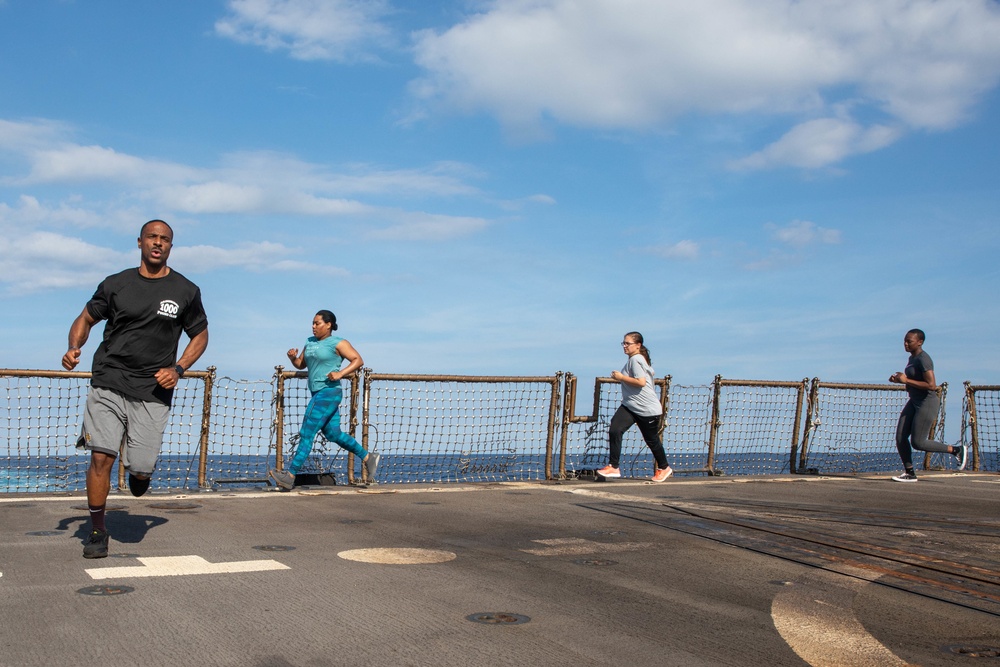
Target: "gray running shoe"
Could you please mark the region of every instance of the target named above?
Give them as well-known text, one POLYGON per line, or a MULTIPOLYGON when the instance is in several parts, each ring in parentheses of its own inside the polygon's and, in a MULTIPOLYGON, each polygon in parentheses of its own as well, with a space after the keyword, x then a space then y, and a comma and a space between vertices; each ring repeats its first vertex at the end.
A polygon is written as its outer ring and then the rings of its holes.
POLYGON ((380 454, 376 452, 372 451, 364 462, 367 474, 367 478, 369 482, 374 481, 377 469, 380 459, 380 454))
POLYGON ((295 475, 286 470, 270 469, 268 475, 278 486, 287 490, 291 490, 295 485, 295 475))
POLYGON ((917 476, 913 473, 904 472, 903 474, 896 476, 892 477, 892 480, 898 482, 917 482, 918 480, 917 476))
POLYGON ((104 558, 108 556, 109 532, 93 529, 90 534, 83 550, 83 557, 90 559, 104 558))

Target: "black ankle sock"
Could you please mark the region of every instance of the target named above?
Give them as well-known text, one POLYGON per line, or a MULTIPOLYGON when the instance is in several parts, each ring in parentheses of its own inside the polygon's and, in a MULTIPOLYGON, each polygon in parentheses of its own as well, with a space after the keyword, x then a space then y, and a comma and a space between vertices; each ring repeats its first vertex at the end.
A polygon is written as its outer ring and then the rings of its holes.
POLYGON ((92 525, 92 529, 102 531, 106 531, 105 516, 106 505, 102 505, 97 507, 93 506, 89 506, 90 517, 92 525))

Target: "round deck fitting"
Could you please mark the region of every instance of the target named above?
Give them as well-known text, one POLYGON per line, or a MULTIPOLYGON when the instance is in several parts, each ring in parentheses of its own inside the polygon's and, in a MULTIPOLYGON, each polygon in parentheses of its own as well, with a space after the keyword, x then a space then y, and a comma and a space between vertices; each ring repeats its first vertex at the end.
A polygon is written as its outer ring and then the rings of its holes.
POLYGON ((77 592, 84 595, 99 596, 104 596, 117 595, 129 593, 135 591, 134 587, 126 586, 95 585, 79 589, 77 592))
POLYGON ((1000 646, 959 645, 947 645, 941 648, 942 651, 949 654, 973 658, 991 658, 993 659, 1000 658, 1000 646))
POLYGON ((192 510, 201 508, 201 505, 195 503, 183 502, 158 502, 148 505, 148 507, 153 509, 172 510, 192 510))
POLYGON ((252 548, 260 551, 277 552, 282 552, 291 551, 297 549, 293 546, 281 545, 259 545, 252 548))
POLYGON ((492 612, 482 612, 467 616, 466 620, 478 623, 485 624, 497 625, 501 624, 506 625, 514 625, 526 623, 530 621, 529 617, 517 614, 492 612))

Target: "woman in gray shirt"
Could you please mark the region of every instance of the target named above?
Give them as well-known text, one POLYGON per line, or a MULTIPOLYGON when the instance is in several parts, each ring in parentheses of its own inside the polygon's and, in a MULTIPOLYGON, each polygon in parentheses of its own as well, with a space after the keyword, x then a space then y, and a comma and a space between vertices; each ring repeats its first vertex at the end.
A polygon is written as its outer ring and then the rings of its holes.
POLYGON ((611 421, 609 432, 609 465, 596 472, 603 478, 618 478, 622 476, 619 468, 623 433, 634 424, 638 426, 645 442, 652 452, 656 463, 652 481, 663 482, 673 474, 667 460, 659 433, 659 425, 662 407, 653 387, 654 372, 652 368, 648 349, 643 344, 643 336, 637 332, 629 332, 621 343, 628 359, 621 371, 612 371, 611 377, 620 382, 623 400, 611 421))

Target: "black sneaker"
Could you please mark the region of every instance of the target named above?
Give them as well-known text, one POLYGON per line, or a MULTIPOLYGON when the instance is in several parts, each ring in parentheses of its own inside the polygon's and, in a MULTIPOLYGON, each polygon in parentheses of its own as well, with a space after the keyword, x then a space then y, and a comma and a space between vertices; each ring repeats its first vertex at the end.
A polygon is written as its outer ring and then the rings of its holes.
POLYGON ((90 559, 103 558, 108 557, 109 532, 93 529, 90 534, 83 550, 83 557, 90 559))
POLYGON ((138 497, 142 496, 149 488, 151 479, 142 479, 135 476, 131 473, 128 474, 128 481, 129 489, 133 496, 138 497))
POLYGON ((954 454, 958 460, 959 465, 957 469, 961 471, 965 469, 968 461, 968 445, 956 445, 957 450, 954 454))
POLYGON ((917 476, 911 472, 904 472, 903 474, 896 476, 892 477, 892 480, 898 482, 918 482, 917 476))

